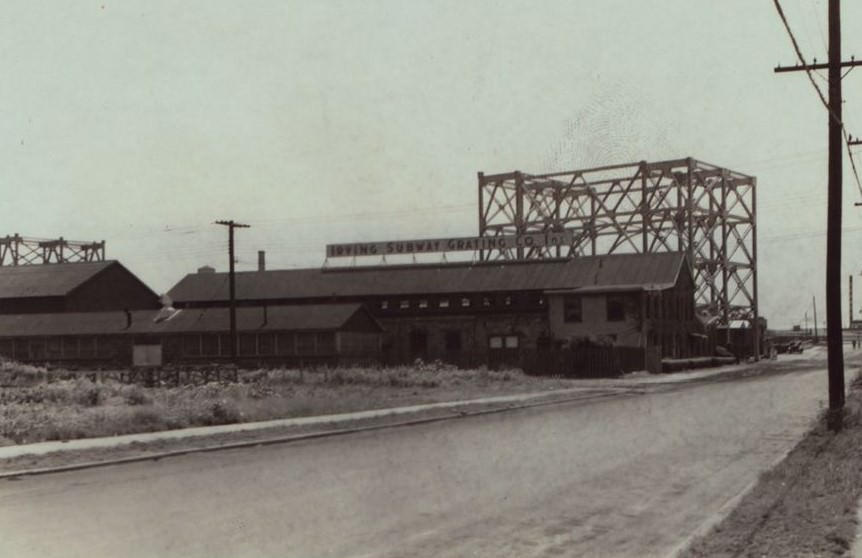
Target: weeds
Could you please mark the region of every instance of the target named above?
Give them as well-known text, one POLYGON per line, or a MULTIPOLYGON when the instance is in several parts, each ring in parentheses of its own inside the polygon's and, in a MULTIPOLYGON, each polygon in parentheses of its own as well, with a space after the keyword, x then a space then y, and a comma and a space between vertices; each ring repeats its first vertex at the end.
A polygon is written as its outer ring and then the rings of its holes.
POLYGON ((384 369, 369 367, 302 369, 262 369, 242 372, 238 383, 212 382, 206 384, 147 388, 109 380, 98 382, 63 371, 55 371, 0 360, 0 439, 6 438, 20 444, 48 440, 62 440, 282 418, 329 414, 448 399, 476 397, 500 389, 516 390, 546 385, 551 381, 527 376, 518 370, 493 371, 486 368, 462 370, 438 361, 384 369))

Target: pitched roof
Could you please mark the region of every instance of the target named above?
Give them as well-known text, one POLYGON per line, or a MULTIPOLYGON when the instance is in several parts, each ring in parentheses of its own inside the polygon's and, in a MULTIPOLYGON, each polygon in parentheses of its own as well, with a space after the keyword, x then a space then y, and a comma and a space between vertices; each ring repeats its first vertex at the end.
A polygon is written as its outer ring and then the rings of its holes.
MULTIPOLYGON (((655 254, 619 254, 583 257, 566 260, 537 260, 526 262, 500 262, 473 264, 447 264, 432 266, 390 266, 329 269, 309 269, 242 272, 236 274, 236 299, 252 301, 343 297, 421 295, 514 291, 541 291, 584 287, 605 288, 624 286, 643 288, 666 288, 674 285, 685 260, 684 253, 659 253, 655 254)), ((177 303, 228 301, 228 273, 198 273, 186 275, 168 294, 177 303)))
MULTIPOLYGON (((132 324, 127 328, 127 317, 124 311, 102 312, 33 314, 0 315, 0 337, 15 337, 61 335, 101 335, 223 332, 229 331, 229 309, 224 308, 177 310, 168 320, 156 321, 159 311, 143 310, 131 312, 132 324)), ((263 307, 237 308, 237 326, 239 331, 326 331, 343 329, 358 312, 367 312, 358 304, 333 304, 325 305, 281 306, 266 308, 266 322, 263 307)), ((373 320, 379 330, 379 325, 373 320)))
POLYGON ((0 266, 0 298, 54 297, 66 295, 92 278, 99 273, 111 266, 120 264, 116 261, 112 261, 28 265, 18 266, 0 266))

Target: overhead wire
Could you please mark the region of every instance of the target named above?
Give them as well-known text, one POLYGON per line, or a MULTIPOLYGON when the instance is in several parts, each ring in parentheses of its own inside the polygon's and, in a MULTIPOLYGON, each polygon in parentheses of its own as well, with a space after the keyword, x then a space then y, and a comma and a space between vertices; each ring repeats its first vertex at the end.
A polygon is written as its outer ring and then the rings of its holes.
POLYGON ((862 185, 851 147, 851 138, 842 120, 836 115, 818 84, 814 79, 812 70, 809 67, 802 53, 797 40, 790 27, 779 0, 773 0, 775 6, 781 19, 785 29, 789 36, 800 64, 804 69, 812 85, 816 90, 821 102, 827 110, 833 120, 840 125, 846 148, 850 161, 852 170, 861 196, 862 194, 862 185))

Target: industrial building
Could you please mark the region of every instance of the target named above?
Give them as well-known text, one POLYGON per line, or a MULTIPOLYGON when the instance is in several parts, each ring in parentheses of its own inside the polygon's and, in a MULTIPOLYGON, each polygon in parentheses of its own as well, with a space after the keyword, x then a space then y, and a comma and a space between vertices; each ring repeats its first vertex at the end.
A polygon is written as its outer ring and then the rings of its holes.
MULTIPOLYGON (((277 308, 282 305, 362 304, 382 326, 384 333, 381 360, 391 364, 437 359, 463 366, 504 362, 518 365, 537 354, 586 343, 639 350, 641 358, 630 367, 644 369, 647 352, 652 349, 669 358, 708 354, 711 348, 694 308, 694 285, 688 260, 683 253, 654 254, 620 254, 569 259, 421 265, 326 268, 241 272, 236 275, 236 306, 277 308)), ((229 305, 229 275, 205 268, 183 278, 168 294, 180 310, 224 308, 229 305)))
MULTIPOLYGON (((0 355, 23 362, 50 363, 76 367, 99 366, 154 366, 228 362, 230 358, 229 318, 227 309, 211 309, 185 310, 168 309, 131 311, 9 314, 0 315, 0 355)), ((341 365, 378 362, 382 332, 380 325, 358 304, 323 305, 242 308, 238 313, 239 342, 238 355, 242 364, 262 366, 274 363, 292 366, 341 365)))
MULTIPOLYGON (((50 363, 68 366, 119 366, 225 362, 231 358, 228 309, 181 310, 163 306, 159 296, 117 261, 78 257, 83 252, 74 247, 91 245, 66 241, 34 241, 16 236, 7 238, 10 265, 0 265, 0 355, 24 362, 50 363), (39 246, 50 247, 50 251, 40 252, 39 246)), ((383 328, 368 312, 358 304, 328 304, 324 305, 244 307, 238 313, 238 356, 244 364, 328 365, 379 362, 383 328)))

